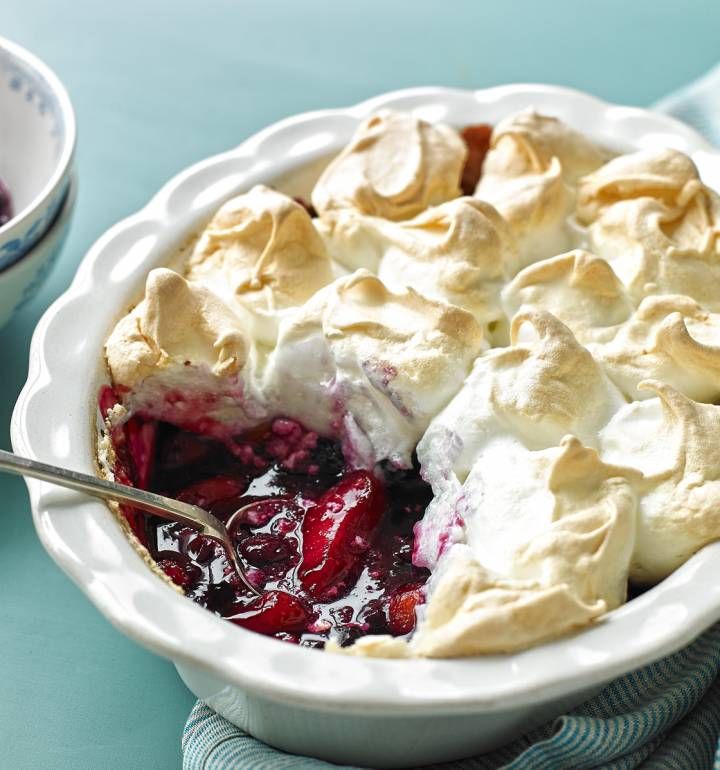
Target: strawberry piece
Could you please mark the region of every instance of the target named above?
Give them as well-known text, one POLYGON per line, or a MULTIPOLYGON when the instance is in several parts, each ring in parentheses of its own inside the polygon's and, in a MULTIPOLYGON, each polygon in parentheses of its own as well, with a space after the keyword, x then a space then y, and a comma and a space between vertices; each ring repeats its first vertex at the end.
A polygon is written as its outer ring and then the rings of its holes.
POLYGON ((100 388, 98 396, 98 404, 102 418, 105 419, 110 410, 119 403, 119 399, 114 389, 110 385, 105 385, 100 388))
POLYGON ((187 555, 191 557, 194 561, 201 563, 207 563, 218 557, 224 557, 224 550, 216 541, 203 535, 197 534, 188 542, 186 549, 187 555))
POLYGON ((349 474, 322 496, 315 505, 306 512, 302 527, 303 540, 302 551, 302 560, 298 573, 301 584, 314 599, 320 601, 330 601, 339 598, 350 589, 365 558, 366 548, 359 548, 358 543, 369 544, 382 516, 385 506, 385 497, 383 484, 367 471, 359 470, 349 474))
MULTIPOLYGON (((151 483, 154 466, 157 429, 157 423, 144 421, 135 416, 122 425, 117 426, 112 430, 111 435, 117 459, 113 470, 115 479, 119 483, 144 489, 148 489, 151 483)), ((147 545, 147 515, 127 505, 123 505, 120 510, 135 535, 143 545, 147 545)), ((111 403, 113 393, 109 387, 101 395, 102 401, 101 408, 111 403)))
POLYGON ((388 605, 388 625, 390 632, 393 636, 400 636, 408 634, 414 630, 416 623, 416 607, 424 603, 425 599, 419 584, 412 583, 402 587, 390 597, 388 605))
POLYGON ((141 489, 148 489, 154 465, 155 450, 157 434, 157 423, 153 421, 147 422, 134 416, 125 424, 128 451, 135 471, 135 486, 141 489))
POLYGON ((281 632, 303 632, 313 620, 313 615, 307 607, 297 598, 283 591, 268 591, 266 594, 244 605, 237 613, 227 616, 229 620, 250 630, 267 635, 271 635, 281 632))

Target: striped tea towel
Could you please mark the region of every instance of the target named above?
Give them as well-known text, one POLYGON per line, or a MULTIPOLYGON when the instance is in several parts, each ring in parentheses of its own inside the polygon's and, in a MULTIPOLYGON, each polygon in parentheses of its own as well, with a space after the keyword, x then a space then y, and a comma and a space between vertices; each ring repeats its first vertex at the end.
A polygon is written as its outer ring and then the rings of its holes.
MULTIPOLYGON (((718 623, 685 649, 612 682, 597 695, 569 713, 531 732, 499 750, 476 758, 433 766, 435 770, 557 770, 581 768, 602 768, 624 770, 641 767, 645 770, 706 770, 713 767, 720 768, 718 741, 720 734, 720 628, 718 623)), ((201 701, 192 710, 183 733, 184 770, 329 770, 338 766, 323 761, 285 754, 254 739, 214 712, 201 701)))

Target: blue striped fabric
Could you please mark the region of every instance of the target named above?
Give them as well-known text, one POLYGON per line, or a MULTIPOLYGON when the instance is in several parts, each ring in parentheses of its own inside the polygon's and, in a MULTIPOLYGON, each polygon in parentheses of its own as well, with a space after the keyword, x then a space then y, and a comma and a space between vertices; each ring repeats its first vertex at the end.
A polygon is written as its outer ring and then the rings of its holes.
MULTIPOLYGON (((433 766, 433 770, 554 770, 589 768, 608 770, 707 770, 720 768, 720 624, 716 624, 684 650, 612 682, 585 704, 494 752, 468 760, 433 766)), ((289 755, 271 748, 247 735, 199 701, 194 707, 185 726, 182 741, 184 770, 324 770, 340 766, 313 759, 289 755)), ((720 65, 703 78, 658 103, 655 107, 693 125, 720 147, 720 65)))
POLYGON ((720 148, 720 63, 702 77, 688 86, 666 97, 654 105, 654 109, 670 114, 694 127, 714 144, 720 148))
MULTIPOLYGON (((499 750, 476 758, 434 766, 433 770, 555 770, 589 768, 624 770, 641 767, 645 770, 706 770, 714 766, 720 770, 720 678, 720 624, 716 624, 686 649, 614 681, 593 698, 569 713, 533 731, 499 750)), ((183 734, 184 770, 228 770, 232 768, 272 770, 325 770, 339 766, 317 760, 289 755, 271 748, 242 732, 203 703, 198 701, 189 718, 183 734)))

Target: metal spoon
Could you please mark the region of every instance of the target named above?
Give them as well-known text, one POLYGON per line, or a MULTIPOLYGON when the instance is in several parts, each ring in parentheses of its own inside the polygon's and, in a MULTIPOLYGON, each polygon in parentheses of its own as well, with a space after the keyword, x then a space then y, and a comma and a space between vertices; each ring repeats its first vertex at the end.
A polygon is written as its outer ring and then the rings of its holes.
POLYGON ((245 587, 254 594, 260 596, 261 592, 250 583, 238 558, 226 527, 220 520, 202 508, 156 494, 67 469, 22 457, 0 449, 0 471, 35 478, 106 500, 131 504, 134 507, 168 520, 177 522, 197 529, 199 533, 219 543, 224 548, 232 566, 245 587))

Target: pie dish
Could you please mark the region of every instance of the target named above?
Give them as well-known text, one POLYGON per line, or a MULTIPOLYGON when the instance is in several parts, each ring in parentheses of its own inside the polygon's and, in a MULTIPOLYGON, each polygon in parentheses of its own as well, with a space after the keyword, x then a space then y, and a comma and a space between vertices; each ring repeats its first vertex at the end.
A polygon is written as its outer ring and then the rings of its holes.
MULTIPOLYGON (((707 546, 663 582, 576 637, 564 638, 520 653, 463 660, 385 661, 315 653, 239 631, 172 593, 146 569, 108 517, 102 528, 93 514, 97 507, 32 483, 30 488, 42 541, 112 620, 144 643, 173 658, 191 687, 221 712, 264 739, 291 750, 374 766, 395 766, 463 756, 501 742, 532 720, 549 716, 567 698, 577 700, 602 681, 681 646, 720 615, 712 574, 717 545, 707 546), (417 741, 418 724, 430 715, 436 729, 425 745, 417 741), (76 507, 72 527, 59 515, 64 504, 76 507), (260 702, 273 702, 273 718, 262 718, 260 702), (342 714, 319 717, 318 713, 342 705, 342 714), (387 741, 367 741, 370 734, 387 736, 387 741), (352 722, 351 739, 340 737, 352 722), (377 733, 386 716, 389 729, 377 733)), ((326 156, 346 144, 361 119, 387 107, 458 126, 481 122, 494 123, 528 105, 559 116, 609 151, 674 147, 691 155, 709 185, 717 186, 720 170, 717 157, 703 140, 680 124, 642 111, 613 107, 576 92, 536 86, 517 86, 472 93, 433 89, 391 94, 349 110, 301 116, 268 129, 234 151, 189 170, 163 190, 146 211, 112 230, 90 253, 70 291, 41 322, 33 346, 31 375, 16 411, 13 438, 15 449, 46 459, 74 458, 78 466, 92 467, 92 438, 82 426, 103 376, 97 355, 117 317, 138 301, 147 269, 163 264, 232 193, 264 182, 294 194, 308 194, 303 177, 314 179, 326 156), (70 421, 58 419, 48 396, 48 373, 55 389, 77 363, 53 353, 63 316, 66 340, 77 346, 87 370, 98 370, 98 377, 74 403, 70 421), (119 299, 113 309, 93 305, 99 331, 79 331, 67 308, 86 303, 102 288, 119 299), (45 430, 41 433, 36 415, 45 414, 45 430)), ((515 280, 509 296, 494 296, 471 317, 487 326, 487 334, 508 334, 516 345, 523 345, 523 325, 542 331, 550 323, 537 309, 525 308, 509 330, 491 326, 499 303, 532 305, 532 279, 515 280)), ((518 214, 516 238, 520 263, 538 246, 522 228, 528 212, 518 214)), ((593 260, 574 253, 559 266, 582 273, 593 260)), ((624 362, 617 364, 625 388, 638 386, 624 362)), ((589 189, 586 215, 592 228, 598 215, 589 189)), ((578 447, 568 442, 560 447, 567 455, 583 459, 578 447)), ((332 207, 337 196, 332 188, 319 205, 332 207)), ((556 213, 550 210, 541 223, 551 231, 556 213)), ((639 323, 653 317, 648 309, 639 323)), ((441 522, 443 510, 432 513, 441 522)), ((656 568, 643 562, 638 568, 656 568)))

